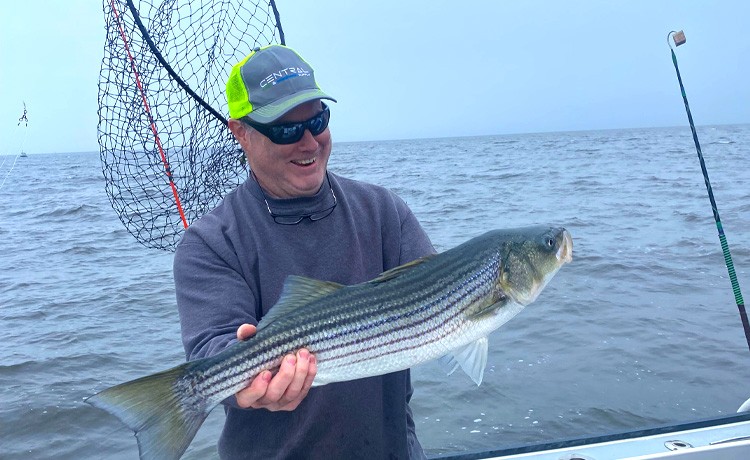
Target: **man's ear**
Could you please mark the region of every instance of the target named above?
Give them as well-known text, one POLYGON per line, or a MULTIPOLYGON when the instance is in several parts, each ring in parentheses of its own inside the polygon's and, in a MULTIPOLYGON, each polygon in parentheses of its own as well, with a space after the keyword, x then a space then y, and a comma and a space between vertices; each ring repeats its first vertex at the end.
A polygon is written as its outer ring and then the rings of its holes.
POLYGON ((240 145, 243 155, 241 159, 242 164, 250 161, 248 153, 251 148, 251 138, 249 130, 241 121, 234 119, 228 119, 227 125, 230 130, 240 145))
POLYGON ((247 133, 245 127, 241 121, 234 119, 230 119, 226 122, 229 129, 238 141, 242 144, 245 137, 247 133))

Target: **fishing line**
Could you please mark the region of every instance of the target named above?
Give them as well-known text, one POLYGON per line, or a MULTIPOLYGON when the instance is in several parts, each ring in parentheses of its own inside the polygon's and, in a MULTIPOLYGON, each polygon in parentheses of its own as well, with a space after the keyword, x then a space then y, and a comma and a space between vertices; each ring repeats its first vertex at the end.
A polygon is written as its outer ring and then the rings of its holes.
MULTIPOLYGON (((11 173, 14 168, 17 161, 21 154, 17 154, 9 171, 8 171, 3 179, 2 183, 0 183, 0 190, 3 187, 7 179, 11 173)), ((4 159, 3 164, 6 163, 4 159)))
POLYGON ((741 293, 724 230, 719 215, 718 209, 715 201, 697 134, 689 106, 688 101, 678 66, 676 55, 669 39, 672 37, 676 47, 685 43, 686 39, 683 31, 671 31, 668 35, 667 39, 685 107, 692 134, 708 194, 717 228, 722 249, 740 316, 748 346, 750 349, 750 325, 741 293))
MULTIPOLYGON (((20 156, 21 158, 21 153, 17 153, 15 157, 13 162, 9 170, 5 175, 3 179, 2 183, 0 183, 0 190, 3 187, 7 179, 10 175, 14 168, 17 161, 20 156)), ((26 139, 27 131, 28 130, 24 129, 24 134, 22 142, 20 148, 20 152, 24 152, 24 149, 26 139)), ((21 122, 19 119, 18 127, 17 125, 14 137, 17 137, 18 132, 21 122)), ((7 158, 4 158, 2 164, 0 164, 0 171, 7 160, 7 158)), ((22 119, 25 119, 26 115, 25 103, 24 105, 24 114, 22 119)))
POLYGON ((188 224, 185 216, 176 186, 173 180, 173 176, 157 131, 155 121, 152 115, 136 66, 135 60, 131 52, 122 22, 121 22, 119 13, 115 5, 115 0, 110 0, 111 7, 120 32, 127 55, 130 62, 132 71, 143 102, 145 112, 148 118, 155 141, 160 153, 162 162, 172 191, 179 214, 184 227, 187 228, 188 224))

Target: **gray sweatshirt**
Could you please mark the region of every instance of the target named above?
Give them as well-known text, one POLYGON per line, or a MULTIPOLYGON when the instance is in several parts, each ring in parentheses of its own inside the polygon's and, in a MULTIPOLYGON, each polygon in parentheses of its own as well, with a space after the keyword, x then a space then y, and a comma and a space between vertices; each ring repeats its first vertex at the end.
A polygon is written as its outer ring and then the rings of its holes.
MULTIPOLYGON (((404 201, 387 189, 328 173, 338 203, 329 216, 317 221, 305 219, 295 226, 274 223, 256 181, 251 178, 227 195, 216 208, 189 227, 177 249, 174 260, 174 275, 183 342, 188 360, 214 355, 236 341, 236 329, 243 323, 256 324, 278 300, 285 278, 292 274, 349 285, 369 280, 386 270, 434 252, 429 239, 404 201)), ((225 402, 226 422, 218 445, 220 457, 228 459, 315 458, 343 458, 390 459, 425 458, 417 438, 409 402, 413 391, 408 370, 386 375, 312 388, 298 408, 290 412, 271 412, 264 409, 240 409, 233 397, 225 402)), ((331 207, 334 198, 326 181, 316 196, 283 200, 267 199, 275 214, 302 214, 331 207)))

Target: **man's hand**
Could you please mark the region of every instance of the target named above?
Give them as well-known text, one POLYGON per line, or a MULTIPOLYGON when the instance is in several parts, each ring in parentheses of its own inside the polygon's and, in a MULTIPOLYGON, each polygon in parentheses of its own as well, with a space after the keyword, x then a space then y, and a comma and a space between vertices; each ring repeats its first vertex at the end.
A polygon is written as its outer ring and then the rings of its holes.
MULTIPOLYGON (((268 370, 262 372, 254 378, 250 385, 236 393, 236 398, 239 406, 243 408, 264 408, 270 411, 290 411, 295 409, 307 395, 317 371, 315 357, 305 349, 300 349, 297 353, 285 356, 279 370, 275 376, 268 370)), ((238 328, 237 333, 238 340, 242 341, 254 335, 257 327, 249 324, 243 324, 238 328)))

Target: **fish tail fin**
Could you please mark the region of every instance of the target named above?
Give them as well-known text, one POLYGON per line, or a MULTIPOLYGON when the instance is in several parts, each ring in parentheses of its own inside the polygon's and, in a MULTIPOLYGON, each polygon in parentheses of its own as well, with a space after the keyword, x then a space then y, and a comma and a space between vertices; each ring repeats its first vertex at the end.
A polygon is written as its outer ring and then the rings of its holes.
POLYGON ((87 403, 104 410, 117 417, 136 433, 141 460, 152 459, 179 459, 185 451, 210 411, 211 408, 197 398, 183 390, 182 379, 190 370, 190 362, 172 369, 128 382, 109 388, 87 399, 87 403))

